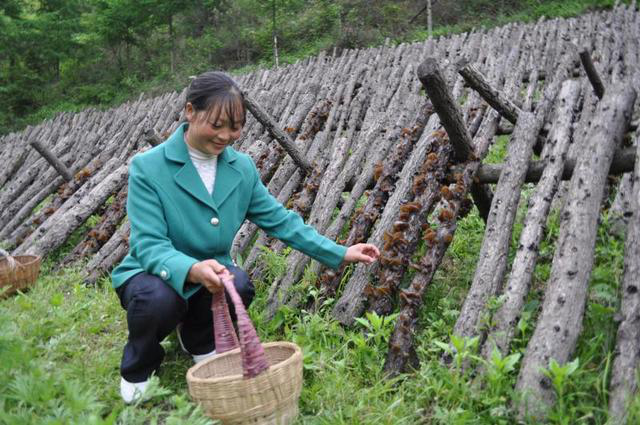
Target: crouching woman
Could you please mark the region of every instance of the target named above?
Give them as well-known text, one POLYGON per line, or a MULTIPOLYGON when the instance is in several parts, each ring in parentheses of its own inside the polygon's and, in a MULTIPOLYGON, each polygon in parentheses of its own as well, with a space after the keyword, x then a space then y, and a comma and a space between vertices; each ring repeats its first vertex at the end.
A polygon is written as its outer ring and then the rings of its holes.
POLYGON ((130 166, 127 211, 131 227, 129 253, 112 273, 113 285, 126 312, 129 334, 122 356, 120 391, 125 402, 132 402, 143 395, 151 375, 159 368, 165 354, 160 342, 176 328, 181 347, 197 362, 215 354, 210 294, 223 289, 218 274, 231 272, 236 287, 247 309, 253 298, 255 290, 246 273, 234 265, 230 255, 231 243, 244 220, 248 219, 272 236, 334 269, 344 262, 373 263, 379 256, 379 250, 372 244, 357 244, 346 248, 320 235, 297 214, 284 208, 265 188, 250 157, 228 146, 240 138, 246 117, 242 92, 227 75, 217 72, 207 72, 194 79, 188 89, 184 111, 186 120, 164 143, 135 157, 130 166))

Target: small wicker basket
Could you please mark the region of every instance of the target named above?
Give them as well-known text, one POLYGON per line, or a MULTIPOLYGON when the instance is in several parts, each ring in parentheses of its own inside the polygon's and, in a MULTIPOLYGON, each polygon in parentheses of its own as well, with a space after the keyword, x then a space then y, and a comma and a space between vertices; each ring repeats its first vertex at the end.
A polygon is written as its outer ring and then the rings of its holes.
POLYGON ((36 281, 40 271, 41 259, 39 256, 30 255, 12 256, 5 250, 0 249, 0 298, 9 296, 20 290, 25 290, 36 281))
POLYGON ((250 424, 255 425, 289 425, 296 419, 298 412, 298 401, 302 387, 302 353, 298 345, 288 342, 274 342, 261 344, 246 311, 229 275, 224 274, 222 281, 233 302, 238 320, 239 341, 233 328, 223 292, 214 295, 212 306, 214 317, 214 333, 217 354, 209 359, 197 364, 188 370, 187 377, 189 391, 193 399, 203 407, 205 414, 211 418, 220 420, 224 425, 250 424))

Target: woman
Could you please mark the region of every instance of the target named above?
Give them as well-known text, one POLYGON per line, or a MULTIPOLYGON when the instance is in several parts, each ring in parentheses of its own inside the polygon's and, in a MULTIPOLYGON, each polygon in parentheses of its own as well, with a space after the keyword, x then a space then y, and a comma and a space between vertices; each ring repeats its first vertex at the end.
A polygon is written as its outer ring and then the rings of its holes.
POLYGON ((161 364, 164 354, 160 342, 175 328, 182 348, 193 356, 196 362, 215 354, 210 294, 223 289, 218 274, 230 272, 246 307, 251 303, 255 291, 246 273, 234 265, 229 252, 235 235, 245 219, 252 221, 268 233, 332 268, 338 268, 342 262, 373 262, 379 257, 379 250, 372 244, 357 244, 347 248, 321 236, 295 213, 284 208, 265 188, 251 158, 228 146, 240 138, 246 115, 241 91, 229 77, 219 72, 207 72, 193 80, 187 92, 185 111, 186 121, 162 144, 134 158, 130 167, 127 210, 131 228, 129 253, 112 274, 113 285, 127 314, 129 337, 124 349, 121 365, 121 394, 125 402, 132 402, 144 393, 150 376, 161 364))

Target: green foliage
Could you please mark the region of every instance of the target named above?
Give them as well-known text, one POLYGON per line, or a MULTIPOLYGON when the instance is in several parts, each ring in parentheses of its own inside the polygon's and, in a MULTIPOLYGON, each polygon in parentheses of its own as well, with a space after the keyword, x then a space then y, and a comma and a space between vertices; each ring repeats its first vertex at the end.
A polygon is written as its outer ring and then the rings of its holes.
MULTIPOLYGON (((391 1, 387 0, 275 0, 276 18, 273 23, 273 1, 241 0, 236 1, 222 0, 37 0, 26 2, 11 0, 0 3, 0 45, 4 47, 0 59, 0 134, 49 118, 61 111, 78 111, 90 106, 109 107, 138 96, 140 92, 150 95, 183 88, 189 81, 188 77, 213 68, 243 72, 274 65, 273 35, 278 37, 279 63, 287 64, 332 48, 358 48, 382 44, 387 38, 394 43, 426 40, 426 13, 417 14, 424 6, 424 1, 412 0, 391 1)), ((494 26, 517 20, 534 20, 544 15, 550 17, 575 15, 589 9, 613 6, 613 0, 583 0, 561 1, 506 0, 499 2, 474 0, 462 2, 435 2, 433 10, 434 36, 469 30, 475 26, 494 26)))

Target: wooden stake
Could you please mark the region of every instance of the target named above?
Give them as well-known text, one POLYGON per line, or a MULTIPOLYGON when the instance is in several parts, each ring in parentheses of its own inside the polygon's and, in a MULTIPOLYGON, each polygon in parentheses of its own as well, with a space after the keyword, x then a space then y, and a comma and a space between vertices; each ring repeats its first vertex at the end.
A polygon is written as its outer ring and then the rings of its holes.
POLYGON ((458 72, 469 86, 480 94, 482 98, 512 124, 516 123, 518 115, 523 111, 502 93, 491 86, 482 74, 464 59, 457 64, 458 72))
POLYGON ((588 78, 591 83, 598 98, 602 99, 604 94, 605 90, 603 83, 595 67, 590 54, 587 49, 583 49, 579 54, 581 62, 584 68, 588 78))
MULTIPOLYGON (((636 158, 634 148, 624 148, 615 151, 608 175, 618 175, 633 171, 636 158)), ((497 183, 503 170, 503 164, 485 164, 480 167, 477 176, 479 182, 485 184, 493 184, 497 183)), ((525 179, 525 183, 537 183, 541 178, 547 164, 546 160, 537 160, 529 162, 525 179)), ((568 158, 565 163, 561 177, 562 180, 570 180, 576 165, 576 158, 568 158)), ((452 175, 459 171, 461 167, 452 167, 448 176, 450 182, 454 181, 452 175)))
MULTIPOLYGON (((459 108, 449 91, 435 58, 429 57, 418 67, 418 76, 446 130, 454 150, 454 156, 459 161, 464 161, 475 158, 473 143, 469 131, 465 125, 459 108)), ((473 188, 472 195, 481 216, 486 222, 489 214, 488 208, 491 204, 491 198, 490 191, 486 188, 473 188)))
POLYGON ((37 151, 42 155, 67 182, 71 181, 73 177, 65 165, 45 146, 38 140, 33 140, 28 143, 37 151))
POLYGON ((296 147, 294 143, 286 133, 280 129, 277 123, 269 116, 265 110, 246 93, 244 95, 244 101, 247 108, 253 115, 268 131, 278 142, 292 158, 295 162, 306 174, 310 174, 313 169, 309 161, 306 160, 296 147))

